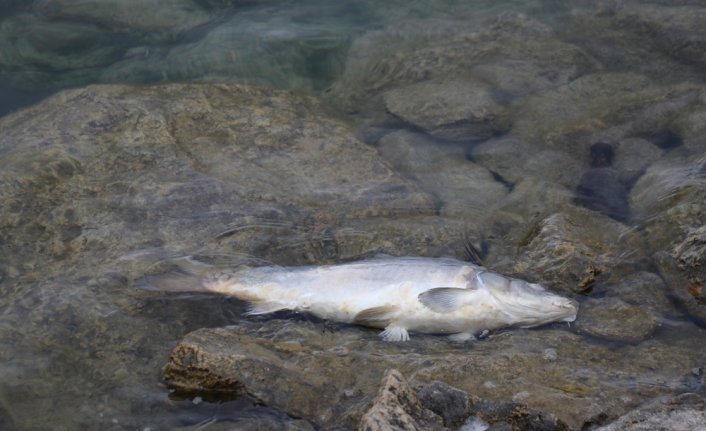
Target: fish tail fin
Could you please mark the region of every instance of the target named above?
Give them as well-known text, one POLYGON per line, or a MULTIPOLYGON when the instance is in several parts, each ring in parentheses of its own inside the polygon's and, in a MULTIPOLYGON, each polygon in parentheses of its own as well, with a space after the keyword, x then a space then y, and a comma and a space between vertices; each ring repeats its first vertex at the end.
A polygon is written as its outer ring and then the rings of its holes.
POLYGON ((157 275, 146 276, 139 280, 137 286, 145 290, 171 292, 205 292, 209 291, 205 282, 205 278, 197 275, 178 271, 157 275))
POLYGON ((156 275, 147 275, 143 277, 137 282, 137 286, 145 290, 155 291, 176 292, 207 292, 213 290, 209 288, 210 283, 213 278, 213 267, 195 260, 189 257, 172 260, 170 263, 177 267, 171 271, 156 275))

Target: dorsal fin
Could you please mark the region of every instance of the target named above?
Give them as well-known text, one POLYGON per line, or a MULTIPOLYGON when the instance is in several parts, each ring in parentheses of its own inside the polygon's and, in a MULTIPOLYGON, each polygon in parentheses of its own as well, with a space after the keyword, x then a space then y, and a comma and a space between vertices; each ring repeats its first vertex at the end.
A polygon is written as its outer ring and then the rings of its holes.
POLYGON ((442 313, 452 312, 465 305, 466 301, 472 293, 473 289, 446 287, 437 287, 421 293, 418 296, 419 301, 426 307, 435 312, 442 313))

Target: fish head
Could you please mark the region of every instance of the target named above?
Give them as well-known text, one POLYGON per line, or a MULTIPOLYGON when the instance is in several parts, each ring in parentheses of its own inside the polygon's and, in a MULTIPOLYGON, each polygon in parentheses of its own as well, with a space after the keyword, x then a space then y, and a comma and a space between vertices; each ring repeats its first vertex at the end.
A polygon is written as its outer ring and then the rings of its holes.
POLYGON ((478 283, 485 287, 497 302, 497 305, 507 317, 509 325, 514 325, 524 327, 533 327, 552 322, 571 322, 576 319, 578 310, 578 301, 552 293, 539 284, 513 278, 505 277, 501 275, 489 272, 483 272, 477 275, 478 283))

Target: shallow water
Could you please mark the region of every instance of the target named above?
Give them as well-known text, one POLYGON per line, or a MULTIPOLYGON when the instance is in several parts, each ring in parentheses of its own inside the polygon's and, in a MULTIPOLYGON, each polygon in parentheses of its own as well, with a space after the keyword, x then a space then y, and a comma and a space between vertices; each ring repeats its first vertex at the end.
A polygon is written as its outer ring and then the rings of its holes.
MULTIPOLYGON (((0 429, 196 429, 223 426, 302 429, 333 425, 319 418, 301 416, 244 397, 220 402, 174 396, 160 374, 173 348, 190 331, 233 325, 249 337, 276 342, 293 337, 321 358, 338 346, 364 358, 377 355, 422 380, 439 378, 484 398, 519 400, 558 414, 573 427, 610 419, 657 395, 706 391, 703 380, 706 339, 703 285, 706 235, 701 232, 706 213, 706 31, 706 8, 696 2, 619 2, 596 5, 582 1, 375 1, 41 0, 26 2, 0 1, 0 344, 0 429), (417 335, 406 345, 381 344, 374 330, 338 324, 332 333, 313 318, 284 314, 268 319, 244 317, 246 304, 213 295, 152 293, 139 289, 139 277, 170 270, 175 259, 189 254, 216 266, 321 264, 384 255, 463 255, 467 239, 477 245, 488 268, 541 282, 583 304, 576 324, 500 333, 470 345, 456 345, 439 336, 417 335), (59 91, 94 84, 192 83, 243 83, 266 88, 241 97, 257 106, 250 111, 214 90, 118 90, 110 96, 91 89, 72 97, 47 99, 55 111, 22 111, 59 91), (255 132, 238 130, 240 114, 260 124, 255 132), (188 129, 223 111, 211 129, 188 129), (166 135, 178 136, 176 149, 159 141, 166 135), (130 139, 112 140, 121 129, 133 130, 130 139), (70 114, 85 102, 96 112, 70 114), (246 136, 229 150, 217 140, 231 141, 246 136), (183 111, 176 92, 192 101, 183 111), (294 90, 282 95, 270 89, 294 90), (486 375, 465 372, 474 367, 486 375)), ((377 388, 361 386, 365 396, 372 399, 377 388)), ((379 380, 377 367, 370 369, 370 381, 379 380)))

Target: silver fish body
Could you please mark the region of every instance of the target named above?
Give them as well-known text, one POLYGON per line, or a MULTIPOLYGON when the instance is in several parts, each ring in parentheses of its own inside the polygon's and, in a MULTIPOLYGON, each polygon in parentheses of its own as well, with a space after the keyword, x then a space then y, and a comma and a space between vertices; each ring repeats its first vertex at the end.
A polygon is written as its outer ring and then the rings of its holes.
POLYGON ((389 257, 328 266, 282 267, 272 266, 249 268, 234 272, 208 276, 203 279, 201 289, 233 296, 251 302, 250 314, 263 314, 285 309, 310 313, 324 319, 385 329, 380 335, 387 341, 405 341, 409 339, 409 331, 436 334, 452 334, 459 339, 471 338, 482 331, 512 326, 531 327, 557 321, 570 322, 576 319, 578 305, 576 301, 553 294, 539 285, 493 273, 479 266, 449 258, 389 257))

